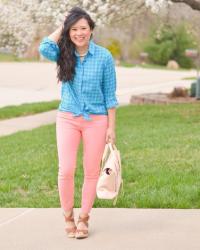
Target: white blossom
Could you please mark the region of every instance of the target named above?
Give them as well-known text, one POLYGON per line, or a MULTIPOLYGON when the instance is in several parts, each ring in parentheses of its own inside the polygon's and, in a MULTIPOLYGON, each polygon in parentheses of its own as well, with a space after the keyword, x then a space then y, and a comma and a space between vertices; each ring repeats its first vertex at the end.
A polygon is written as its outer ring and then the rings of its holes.
POLYGON ((172 2, 168 0, 145 0, 146 7, 150 8, 153 13, 158 13, 162 8, 166 8, 168 5, 172 4, 172 2))
POLYGON ((53 0, 14 0, 16 1, 8 0, 0 0, 0 50, 4 49, 22 57, 33 42, 49 32, 51 32, 59 26, 64 20, 66 15, 71 8, 77 6, 84 8, 96 23, 96 25, 103 25, 116 20, 123 16, 129 16, 136 13, 141 3, 146 4, 146 7, 151 8, 152 11, 157 12, 161 8, 166 6, 170 2, 167 0, 139 0, 135 1, 129 0, 122 1, 122 0, 53 0))

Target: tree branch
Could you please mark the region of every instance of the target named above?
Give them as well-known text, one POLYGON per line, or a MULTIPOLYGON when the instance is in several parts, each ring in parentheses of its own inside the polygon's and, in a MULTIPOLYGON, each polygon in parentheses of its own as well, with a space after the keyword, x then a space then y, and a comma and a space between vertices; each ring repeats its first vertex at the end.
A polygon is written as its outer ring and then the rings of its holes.
POLYGON ((192 8, 192 9, 200 11, 200 1, 198 0, 171 0, 172 2, 177 3, 184 3, 192 8))
MULTIPOLYGON (((121 17, 115 18, 111 21, 111 23, 112 25, 112 21, 114 23, 116 23, 120 22, 132 16, 135 16, 141 14, 141 12, 145 10, 145 4, 144 2, 140 4, 134 8, 129 8, 129 12, 120 16, 121 17)), ((126 7, 128 10, 129 5, 127 5, 126 7)))

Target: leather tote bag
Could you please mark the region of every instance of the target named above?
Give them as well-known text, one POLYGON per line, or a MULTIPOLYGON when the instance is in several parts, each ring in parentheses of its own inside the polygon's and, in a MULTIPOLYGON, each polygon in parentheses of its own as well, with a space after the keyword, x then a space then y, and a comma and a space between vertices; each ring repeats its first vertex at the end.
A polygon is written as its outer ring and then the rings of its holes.
POLYGON ((114 206, 116 203, 117 199, 121 186, 123 190, 123 186, 122 172, 121 165, 121 158, 120 153, 116 146, 116 145, 109 143, 105 145, 105 147, 101 163, 101 169, 99 178, 97 183, 96 190, 97 197, 100 199, 114 199, 113 204, 114 206))

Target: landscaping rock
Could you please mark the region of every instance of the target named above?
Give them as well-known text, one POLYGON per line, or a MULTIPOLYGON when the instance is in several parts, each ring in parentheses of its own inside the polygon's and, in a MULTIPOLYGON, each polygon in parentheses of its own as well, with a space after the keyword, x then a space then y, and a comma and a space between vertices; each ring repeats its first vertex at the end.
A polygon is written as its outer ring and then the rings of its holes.
POLYGON ((168 60, 167 67, 168 69, 172 69, 176 70, 179 69, 179 64, 174 60, 170 60, 169 62, 168 60))

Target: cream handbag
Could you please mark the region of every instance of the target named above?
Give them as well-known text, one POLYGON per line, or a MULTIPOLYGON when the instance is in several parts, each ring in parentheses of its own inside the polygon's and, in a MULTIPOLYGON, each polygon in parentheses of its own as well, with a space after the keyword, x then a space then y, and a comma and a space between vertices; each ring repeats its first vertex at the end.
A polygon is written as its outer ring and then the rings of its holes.
POLYGON ((116 204, 118 195, 120 190, 121 186, 123 190, 123 183, 121 165, 121 160, 120 153, 116 146, 111 144, 112 143, 108 143, 105 147, 102 159, 101 166, 100 176, 99 177, 96 188, 97 197, 100 199, 114 199, 113 204, 114 205, 116 204))

